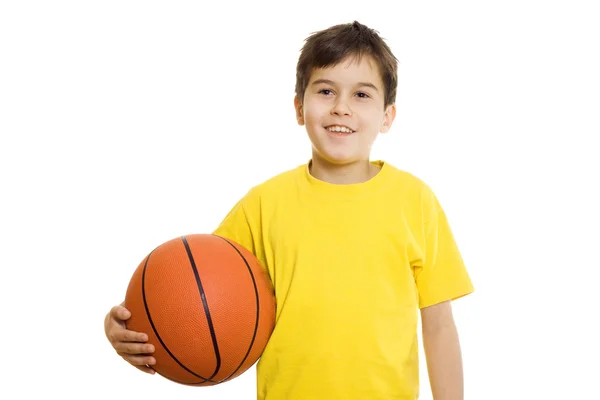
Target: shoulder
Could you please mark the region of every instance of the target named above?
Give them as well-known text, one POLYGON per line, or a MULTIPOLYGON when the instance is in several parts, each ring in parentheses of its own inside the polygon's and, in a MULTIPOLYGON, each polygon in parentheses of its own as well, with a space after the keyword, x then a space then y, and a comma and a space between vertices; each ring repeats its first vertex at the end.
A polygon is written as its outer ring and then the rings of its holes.
POLYGON ((258 201, 266 196, 283 193, 284 191, 297 185, 299 175, 302 173, 304 168, 307 168, 305 163, 283 171, 251 187, 248 191, 245 197, 249 202, 258 201))
POLYGON ((414 217, 418 224, 427 224, 438 219, 439 215, 444 212, 434 190, 426 180, 414 173, 401 169, 389 164, 385 166, 390 170, 388 176, 390 177, 392 190, 391 194, 394 201, 400 201, 406 209, 415 214, 414 217))
POLYGON ((421 202, 429 203, 435 200, 435 193, 429 184, 422 178, 416 174, 403 169, 401 169, 391 164, 386 162, 386 167, 389 172, 388 177, 393 182, 400 192, 406 195, 417 198, 421 202))
POLYGON ((403 169, 401 169, 392 164, 385 162, 385 166, 390 172, 390 176, 394 176, 394 179, 400 180, 404 183, 408 184, 412 186, 419 187, 427 184, 420 177, 413 173, 403 169))

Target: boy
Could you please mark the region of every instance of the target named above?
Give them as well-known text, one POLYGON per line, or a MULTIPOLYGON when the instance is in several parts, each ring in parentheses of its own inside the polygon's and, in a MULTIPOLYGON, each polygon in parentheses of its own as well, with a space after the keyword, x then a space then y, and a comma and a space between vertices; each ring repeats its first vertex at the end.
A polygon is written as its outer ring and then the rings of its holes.
MULTIPOLYGON (((444 212, 431 189, 421 180, 384 162, 370 160, 371 146, 379 132, 388 132, 395 117, 395 100, 397 81, 397 60, 377 32, 356 22, 328 28, 309 37, 302 50, 297 67, 295 106, 298 124, 305 126, 312 145, 312 157, 307 164, 282 173, 252 188, 233 208, 213 233, 236 241, 254 253, 267 270, 275 288, 277 303, 276 327, 257 366, 257 396, 259 400, 363 400, 418 399, 419 382, 417 328, 419 308, 421 312, 424 346, 434 400, 463 400, 463 383, 460 347, 449 302, 473 291, 473 287, 458 250, 444 212)), ((130 312, 116 305, 106 317, 105 331, 115 350, 130 363, 144 371, 152 373, 153 349, 144 333, 131 332, 122 327, 130 312)))

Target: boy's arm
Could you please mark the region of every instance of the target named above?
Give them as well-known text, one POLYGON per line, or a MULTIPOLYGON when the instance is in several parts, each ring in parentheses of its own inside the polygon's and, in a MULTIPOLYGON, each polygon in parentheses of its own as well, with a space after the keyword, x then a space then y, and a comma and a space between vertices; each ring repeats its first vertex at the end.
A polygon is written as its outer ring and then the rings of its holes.
POLYGON ((450 301, 446 301, 435 305, 421 309, 421 314, 424 350, 426 357, 429 379, 434 400, 464 400, 462 358, 458 335, 454 321, 450 301))

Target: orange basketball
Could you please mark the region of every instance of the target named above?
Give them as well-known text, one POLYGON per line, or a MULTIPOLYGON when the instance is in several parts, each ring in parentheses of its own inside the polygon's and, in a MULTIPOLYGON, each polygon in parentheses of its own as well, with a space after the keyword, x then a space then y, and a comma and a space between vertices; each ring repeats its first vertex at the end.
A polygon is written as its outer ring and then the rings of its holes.
POLYGON ((152 366, 155 371, 166 378, 181 384, 199 386, 215 385, 235 378, 252 366, 261 355, 273 330, 275 322, 275 302, 274 291, 267 273, 253 254, 240 245, 220 236, 209 234, 195 234, 183 236, 166 242, 156 248, 142 261, 133 274, 126 293, 125 307, 132 313, 126 328, 148 334, 148 343, 154 344, 156 364, 152 366))

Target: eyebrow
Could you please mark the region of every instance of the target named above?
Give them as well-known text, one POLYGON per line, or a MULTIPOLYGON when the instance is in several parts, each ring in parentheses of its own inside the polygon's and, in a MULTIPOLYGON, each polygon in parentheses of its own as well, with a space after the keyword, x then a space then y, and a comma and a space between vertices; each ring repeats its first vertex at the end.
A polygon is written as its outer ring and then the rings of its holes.
MULTIPOLYGON (((336 84, 332 81, 327 79, 318 79, 311 83, 313 84, 310 85, 325 84, 332 85, 336 84)), ((368 87, 373 89, 376 91, 378 91, 377 87, 373 84, 368 82, 358 82, 358 86, 361 87, 368 87)))

